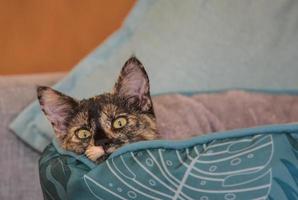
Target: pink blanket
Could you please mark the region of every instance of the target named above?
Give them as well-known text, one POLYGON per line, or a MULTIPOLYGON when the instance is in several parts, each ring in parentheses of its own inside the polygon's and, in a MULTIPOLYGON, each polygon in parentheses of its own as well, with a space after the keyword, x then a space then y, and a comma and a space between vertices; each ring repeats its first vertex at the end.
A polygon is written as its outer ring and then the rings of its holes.
POLYGON ((192 96, 183 96, 178 94, 174 94, 159 96, 153 98, 155 112, 157 117, 158 129, 163 138, 170 139, 182 139, 197 135, 213 132, 238 128, 255 127, 253 126, 263 125, 298 122, 298 96, 290 95, 276 95, 261 93, 238 91, 229 91, 225 92, 204 94, 200 94, 192 96))

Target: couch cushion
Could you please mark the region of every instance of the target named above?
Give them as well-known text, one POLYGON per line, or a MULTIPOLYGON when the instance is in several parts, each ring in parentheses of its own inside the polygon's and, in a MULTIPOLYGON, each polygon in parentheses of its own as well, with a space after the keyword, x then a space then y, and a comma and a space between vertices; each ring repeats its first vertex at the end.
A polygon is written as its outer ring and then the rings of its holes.
POLYGON ((38 168, 37 161, 38 163, 39 154, 31 148, 27 146, 13 134, 9 130, 8 126, 12 119, 16 117, 23 108, 35 98, 36 90, 36 86, 44 84, 51 85, 57 82, 64 74, 45 74, 43 75, 39 74, 37 75, 11 76, 0 76, 0 130, 0 175, 1 179, 0 184, 0 199, 11 200, 19 199, 20 200, 38 200, 42 199, 41 189, 39 183, 38 168))

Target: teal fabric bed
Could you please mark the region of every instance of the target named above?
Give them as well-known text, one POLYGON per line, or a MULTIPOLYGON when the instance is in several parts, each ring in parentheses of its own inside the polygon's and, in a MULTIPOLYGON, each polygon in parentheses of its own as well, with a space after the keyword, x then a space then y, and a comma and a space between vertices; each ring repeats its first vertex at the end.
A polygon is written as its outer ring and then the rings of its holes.
POLYGON ((168 141, 164 140, 134 143, 123 147, 113 154, 105 161, 97 166, 84 156, 79 156, 61 149, 55 141, 46 148, 40 160, 40 179, 45 199, 91 199, 175 199, 197 199, 204 200, 221 199, 230 200, 261 199, 280 200, 287 199, 292 200, 298 198, 298 124, 285 124, 281 125, 275 125, 213 133, 183 141, 168 141))

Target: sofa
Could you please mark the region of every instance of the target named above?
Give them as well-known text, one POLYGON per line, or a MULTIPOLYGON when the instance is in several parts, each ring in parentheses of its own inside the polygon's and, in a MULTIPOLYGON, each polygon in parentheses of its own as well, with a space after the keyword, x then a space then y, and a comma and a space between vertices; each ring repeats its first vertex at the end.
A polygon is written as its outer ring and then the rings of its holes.
POLYGON ((38 165, 38 161, 40 154, 31 148, 19 139, 17 137, 12 131, 10 131, 8 126, 12 119, 16 117, 24 107, 28 105, 36 96, 36 85, 51 85, 53 84, 63 77, 64 73, 51 73, 49 74, 22 75, 4 76, 0 76, 0 135, 0 174, 1 178, 0 185, 0 199, 11 200, 17 199, 20 200, 38 200, 42 199, 42 192, 39 184, 38 165))

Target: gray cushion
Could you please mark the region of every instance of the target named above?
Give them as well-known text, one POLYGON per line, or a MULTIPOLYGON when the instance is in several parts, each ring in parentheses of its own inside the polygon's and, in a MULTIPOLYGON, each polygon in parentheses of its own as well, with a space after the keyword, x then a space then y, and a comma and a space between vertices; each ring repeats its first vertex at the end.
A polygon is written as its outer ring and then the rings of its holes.
POLYGON ((43 75, 11 76, 0 76, 0 153, 0 175, 1 179, 0 184, 0 199, 7 200, 38 200, 42 199, 41 189, 39 185, 38 164, 39 154, 20 140, 8 129, 8 125, 15 116, 36 97, 36 85, 40 85, 42 84, 49 85, 53 84, 62 77, 62 74, 45 74, 43 75))

